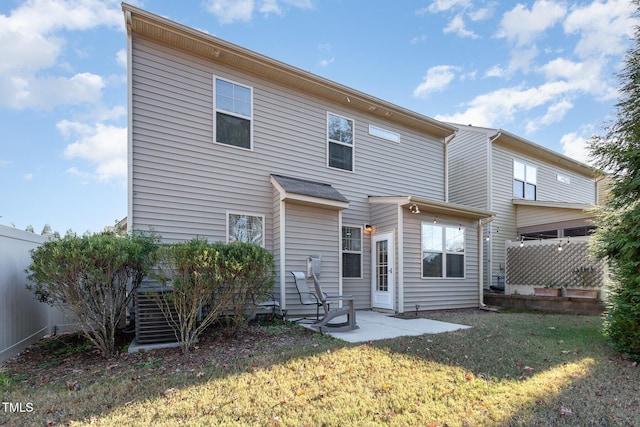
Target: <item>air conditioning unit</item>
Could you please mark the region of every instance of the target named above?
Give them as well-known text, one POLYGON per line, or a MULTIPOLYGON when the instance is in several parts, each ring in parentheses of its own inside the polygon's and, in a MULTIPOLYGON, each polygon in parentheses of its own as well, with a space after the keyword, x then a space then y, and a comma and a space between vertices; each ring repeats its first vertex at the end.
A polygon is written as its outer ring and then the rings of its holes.
MULTIPOLYGON (((160 303, 166 304, 163 300, 163 295, 173 291, 167 287, 143 287, 136 290, 135 305, 135 327, 136 337, 135 339, 137 344, 148 344, 171 343, 179 341, 167 318, 160 307, 160 303)), ((172 313, 175 317, 175 311, 171 306, 172 313)))

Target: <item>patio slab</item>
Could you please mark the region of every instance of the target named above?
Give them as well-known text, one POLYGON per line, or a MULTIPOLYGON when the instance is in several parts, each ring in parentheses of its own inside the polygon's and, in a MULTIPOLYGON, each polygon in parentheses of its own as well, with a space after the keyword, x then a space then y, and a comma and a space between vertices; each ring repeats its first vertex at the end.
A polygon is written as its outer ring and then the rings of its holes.
MULTIPOLYGON (((356 311, 356 322, 360 329, 344 332, 327 332, 330 336, 352 343, 366 342, 371 341, 394 338, 402 336, 414 336, 426 334, 434 334, 470 328, 469 326, 421 318, 398 318, 391 314, 365 310, 366 311, 356 311)), ((300 322, 302 326, 312 329, 313 324, 300 322)), ((336 322, 342 321, 338 317, 336 322)))

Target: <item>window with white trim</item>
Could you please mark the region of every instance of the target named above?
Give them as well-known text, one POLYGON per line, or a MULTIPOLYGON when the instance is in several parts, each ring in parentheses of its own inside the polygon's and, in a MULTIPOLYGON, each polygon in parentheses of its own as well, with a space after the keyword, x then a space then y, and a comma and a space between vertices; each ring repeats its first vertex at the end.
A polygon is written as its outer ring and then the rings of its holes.
POLYGON ((463 278, 465 274, 465 228, 460 226, 450 226, 436 225, 429 223, 422 223, 422 278, 463 278))
POLYGON ((227 242, 232 243, 238 241, 252 243, 264 247, 264 216, 243 214, 239 213, 227 213, 227 242))
POLYGON ((214 141, 220 143, 246 149, 252 149, 252 88, 219 78, 215 78, 215 97, 215 110, 214 141))
POLYGON ((369 124, 369 134, 374 136, 394 142, 399 143, 400 141, 400 134, 388 130, 374 125, 369 124))
POLYGON ((342 226, 342 278, 362 278, 362 227, 342 226))
POLYGON ((328 167, 350 171, 354 171, 354 121, 350 119, 330 113, 327 114, 328 161, 328 167))
POLYGON ((537 186, 536 188, 537 175, 537 171, 536 167, 514 159, 513 166, 513 196, 517 198, 532 200, 536 200, 537 186))

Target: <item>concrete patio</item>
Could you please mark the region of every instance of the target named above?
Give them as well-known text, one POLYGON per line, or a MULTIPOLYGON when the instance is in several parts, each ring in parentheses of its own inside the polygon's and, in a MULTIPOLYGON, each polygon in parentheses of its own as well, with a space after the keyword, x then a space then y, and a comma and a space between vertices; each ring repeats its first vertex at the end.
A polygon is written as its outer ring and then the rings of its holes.
MULTIPOLYGON (((434 334, 454 331, 471 327, 469 326, 421 318, 399 318, 391 314, 365 310, 366 311, 356 311, 356 322, 359 328, 348 332, 327 332, 330 336, 352 343, 367 342, 376 340, 389 339, 404 336, 414 336, 426 334, 434 334)), ((312 329, 313 325, 311 321, 301 321, 300 324, 305 327, 312 329)), ((339 317, 336 321, 341 321, 339 317)))

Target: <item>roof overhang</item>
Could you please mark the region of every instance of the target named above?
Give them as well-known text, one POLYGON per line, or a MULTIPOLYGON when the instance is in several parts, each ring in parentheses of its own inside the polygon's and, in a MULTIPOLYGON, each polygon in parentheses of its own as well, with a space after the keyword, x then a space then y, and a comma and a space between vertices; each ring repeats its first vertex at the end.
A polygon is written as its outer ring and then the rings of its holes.
POLYGON ((520 199, 512 199, 513 205, 520 206, 525 206, 543 208, 567 209, 572 210, 587 211, 591 210, 595 207, 593 204, 583 203, 574 203, 566 202, 548 201, 530 200, 520 199))
POLYGON ((275 175, 270 176, 271 183, 278 192, 281 201, 288 201, 300 204, 325 208, 331 208, 340 210, 349 208, 349 201, 330 185, 322 183, 275 175))
POLYGON ((563 169, 594 179, 599 175, 596 169, 586 164, 554 151, 499 128, 493 136, 493 143, 500 145, 544 161, 563 169))
POLYGON ((382 119, 400 124, 437 138, 444 138, 454 133, 457 129, 450 125, 417 113, 289 65, 233 44, 130 5, 123 3, 122 7, 128 32, 138 34, 232 67, 246 72, 323 98, 382 119))
POLYGON ((495 216, 494 212, 478 209, 463 205, 439 201, 411 195, 409 196, 369 196, 369 203, 374 204, 394 204, 403 207, 409 207, 414 204, 418 206, 422 211, 437 215, 447 215, 479 220, 495 216))

